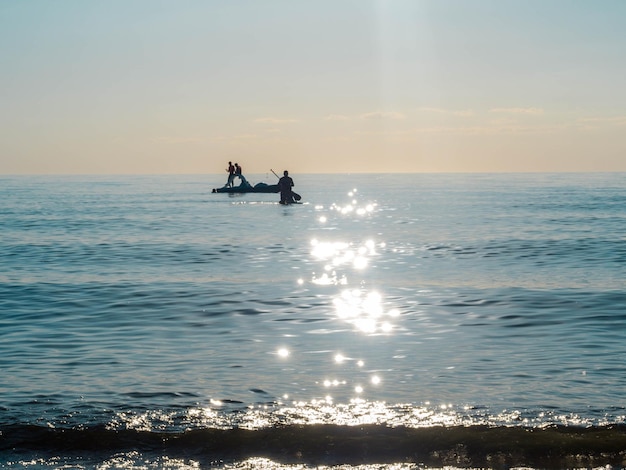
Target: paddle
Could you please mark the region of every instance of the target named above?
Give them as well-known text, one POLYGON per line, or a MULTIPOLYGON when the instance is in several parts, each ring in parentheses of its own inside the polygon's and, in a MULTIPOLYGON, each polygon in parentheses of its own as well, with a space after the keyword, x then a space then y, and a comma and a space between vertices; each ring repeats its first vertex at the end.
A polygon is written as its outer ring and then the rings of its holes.
MULTIPOLYGON (((297 193, 292 190, 291 192, 293 197, 296 201, 300 201, 301 200, 301 196, 297 193)), ((278 178, 280 179, 280 178, 276 172, 275 173, 273 169, 270 169, 273 174, 278 178)))

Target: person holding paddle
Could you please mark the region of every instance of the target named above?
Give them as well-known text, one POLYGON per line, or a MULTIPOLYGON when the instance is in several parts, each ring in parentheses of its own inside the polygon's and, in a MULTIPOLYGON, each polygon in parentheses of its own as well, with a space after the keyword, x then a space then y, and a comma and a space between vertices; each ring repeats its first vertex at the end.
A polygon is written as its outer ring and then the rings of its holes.
POLYGON ((294 185, 293 179, 288 175, 288 171, 286 169, 283 173, 283 177, 279 178, 278 185, 280 192, 280 204, 290 204, 295 202, 293 193, 292 188, 294 185))

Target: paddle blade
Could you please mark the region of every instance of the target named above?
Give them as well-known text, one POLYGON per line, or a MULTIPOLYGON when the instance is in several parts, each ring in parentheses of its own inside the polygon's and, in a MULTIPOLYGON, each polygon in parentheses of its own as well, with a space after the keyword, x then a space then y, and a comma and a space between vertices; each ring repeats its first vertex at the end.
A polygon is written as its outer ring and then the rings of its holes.
POLYGON ((301 196, 298 194, 294 192, 292 192, 293 197, 296 201, 300 201, 301 200, 301 196))

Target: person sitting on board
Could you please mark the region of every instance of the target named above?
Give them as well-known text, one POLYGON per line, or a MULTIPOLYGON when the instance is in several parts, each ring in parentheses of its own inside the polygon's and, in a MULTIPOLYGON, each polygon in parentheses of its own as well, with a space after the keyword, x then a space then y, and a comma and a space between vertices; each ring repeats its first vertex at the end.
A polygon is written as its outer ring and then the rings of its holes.
POLYGON ((235 168, 232 163, 233 162, 228 161, 229 166, 226 170, 229 174, 227 182, 225 186, 226 187, 233 187, 233 183, 235 175, 235 168))
POLYGON ((242 167, 237 163, 235 163, 235 176, 240 178, 240 187, 249 187, 251 186, 243 175, 242 172, 242 167))
POLYGON ((295 202, 293 198, 292 188, 294 185, 293 179, 288 176, 288 172, 286 169, 283 173, 284 176, 280 178, 278 184, 281 196, 280 201, 281 204, 290 204, 295 202))

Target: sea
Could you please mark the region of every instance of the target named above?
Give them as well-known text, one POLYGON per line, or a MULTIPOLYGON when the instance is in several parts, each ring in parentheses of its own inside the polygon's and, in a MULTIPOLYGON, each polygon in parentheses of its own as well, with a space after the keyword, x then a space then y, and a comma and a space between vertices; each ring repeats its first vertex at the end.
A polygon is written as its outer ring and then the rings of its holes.
MULTIPOLYGON (((0 176, 0 469, 302 469, 626 468, 626 173, 430 174, 292 174, 296 190, 301 204, 280 205, 278 194, 227 194, 211 192, 225 183, 224 175, 58 176, 0 176)), ((249 183, 276 183, 274 174, 246 175, 249 183)))

